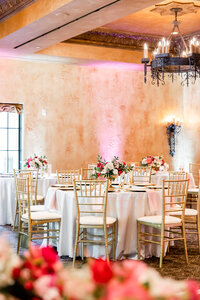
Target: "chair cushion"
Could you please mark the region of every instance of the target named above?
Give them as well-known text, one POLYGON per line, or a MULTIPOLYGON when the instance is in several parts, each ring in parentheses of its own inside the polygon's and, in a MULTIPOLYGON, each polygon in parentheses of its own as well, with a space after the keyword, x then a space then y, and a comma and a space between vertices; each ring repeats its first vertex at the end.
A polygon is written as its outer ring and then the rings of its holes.
MULTIPOLYGON (((37 201, 43 201, 44 199, 45 198, 41 195, 37 195, 37 201)), ((34 197, 33 198, 34 200, 34 197)))
MULTIPOLYGON (((84 216, 80 217, 80 224, 83 225, 102 225, 104 224, 103 217, 95 216, 84 216)), ((107 217, 106 220, 106 224, 109 225, 114 224, 116 221, 117 220, 113 217, 107 217)))
MULTIPOLYGON (((60 214, 47 211, 39 211, 37 212, 31 212, 31 220, 46 220, 57 219, 61 219, 61 215, 60 214)), ((28 214, 23 214, 22 217, 23 219, 27 219, 28 221, 28 214)))
POLYGON ((45 209, 45 205, 31 205, 30 208, 31 212, 42 211, 46 210, 45 209))
MULTIPOLYGON (((162 222, 162 216, 160 215, 156 216, 147 216, 141 217, 137 219, 138 221, 150 223, 155 224, 161 224, 162 222)), ((165 224, 174 224, 179 223, 179 225, 181 221, 180 218, 169 216, 165 216, 165 224)))
MULTIPOLYGON (((193 209, 186 208, 185 211, 185 216, 194 216, 198 214, 197 210, 193 209)), ((173 211, 175 212, 170 213, 170 215, 180 215, 183 213, 180 211, 176 211, 178 212, 173 211)))
MULTIPOLYGON (((37 201, 43 201, 44 200, 44 196, 40 195, 37 195, 37 201)), ((35 200, 35 195, 32 195, 32 200, 35 200)), ((27 199, 26 195, 25 194, 24 198, 27 199)))

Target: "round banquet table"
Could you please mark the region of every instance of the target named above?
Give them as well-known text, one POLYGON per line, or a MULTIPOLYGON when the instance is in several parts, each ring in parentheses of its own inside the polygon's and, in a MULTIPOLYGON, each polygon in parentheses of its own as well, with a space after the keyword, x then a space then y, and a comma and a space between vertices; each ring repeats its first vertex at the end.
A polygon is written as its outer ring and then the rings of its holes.
MULTIPOLYGON (((148 193, 145 189, 140 187, 133 192, 116 192, 108 193, 107 216, 116 217, 118 223, 116 241, 116 257, 120 257, 122 253, 134 257, 137 253, 137 218, 147 215, 151 215, 160 214, 162 200, 161 191, 155 191, 156 197, 151 197, 149 200, 148 193)), ((61 256, 65 255, 71 257, 73 257, 75 239, 76 225, 76 205, 73 191, 65 191, 50 187, 47 194, 45 201, 46 208, 52 211, 56 211, 62 214, 61 229, 58 250, 58 255, 61 256)), ((85 247, 84 255, 95 257, 105 256, 105 247, 100 245, 86 246, 85 247)), ((144 257, 155 256, 159 256, 159 248, 156 244, 144 247, 142 255, 144 257)))
MULTIPOLYGON (((155 174, 151 175, 151 182, 157 185, 162 185, 163 180, 168 180, 169 178, 169 172, 161 171, 156 172, 155 174)), ((195 188, 196 185, 195 184, 194 178, 192 173, 187 173, 187 176, 189 180, 189 188, 195 188)))
MULTIPOLYGON (((16 201, 16 195, 15 182, 13 177, 2 176, 1 178, 0 176, 0 208, 1 206, 0 213, 0 225, 13 224, 15 211, 16 201)), ((39 194, 45 197, 47 193, 49 187, 54 184, 57 183, 57 178, 53 175, 49 175, 51 176, 43 177, 38 179, 38 194, 39 194)))

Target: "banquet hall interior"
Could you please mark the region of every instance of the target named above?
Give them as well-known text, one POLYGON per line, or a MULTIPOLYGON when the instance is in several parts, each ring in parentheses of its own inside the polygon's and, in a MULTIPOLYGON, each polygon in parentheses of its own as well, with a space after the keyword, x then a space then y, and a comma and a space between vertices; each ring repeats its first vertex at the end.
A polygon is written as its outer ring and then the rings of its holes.
MULTIPOLYGON (((23 259, 28 259, 24 253, 33 247, 53 246, 65 268, 81 270, 92 264, 88 258, 103 259, 109 266, 116 263, 138 262, 166 277, 183 282, 191 278, 196 284, 200 279, 200 193, 199 182, 200 160, 199 143, 200 125, 200 1, 109 0, 0 0, 0 179, 0 248, 0 262, 6 246, 23 259), (88 201, 87 210, 93 209, 93 217, 81 216, 83 206, 81 197, 88 201), (87 235, 102 233, 103 243, 95 245, 99 237, 89 243, 87 235)), ((127 294, 103 299, 169 299, 143 296, 136 298, 127 294)), ((39 294, 35 299, 94 299, 85 297, 53 298, 39 294)), ((25 287, 26 292, 36 293, 36 289, 25 287)), ((0 296, 1 292, 1 272, 0 268, 0 296)), ((184 298, 173 299, 199 299, 190 297, 184 298)))

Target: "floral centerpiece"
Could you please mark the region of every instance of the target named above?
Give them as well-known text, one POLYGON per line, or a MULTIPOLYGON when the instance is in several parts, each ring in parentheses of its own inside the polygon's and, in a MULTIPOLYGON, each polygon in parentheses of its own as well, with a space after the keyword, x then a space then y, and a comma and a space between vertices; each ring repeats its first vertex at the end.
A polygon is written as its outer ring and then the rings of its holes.
POLYGON ((164 157, 162 156, 154 156, 148 155, 150 156, 144 157, 142 159, 141 166, 148 166, 150 167, 151 165, 152 169, 153 169, 157 171, 161 170, 162 171, 167 170, 169 169, 169 165, 164 161, 164 157))
POLYGON ((47 169, 48 162, 47 161, 47 157, 45 156, 37 156, 35 153, 33 157, 32 156, 25 160, 24 167, 36 169, 40 169, 45 170, 47 169))
POLYGON ((99 155, 98 154, 98 159, 97 157, 98 162, 96 167, 94 167, 94 172, 93 170, 92 178, 97 178, 102 177, 107 178, 112 180, 116 178, 117 176, 124 175, 131 171, 133 167, 132 166, 128 166, 125 162, 119 161, 119 158, 115 156, 114 157, 110 162, 108 162, 99 155))
POLYGON ((26 300, 94 300, 120 300, 124 299, 135 300, 198 300, 199 283, 191 280, 182 281, 178 281, 168 278, 162 278, 157 271, 149 267, 142 262, 131 260, 127 260, 108 263, 102 259, 94 260, 89 260, 88 264, 84 265, 81 269, 65 268, 58 258, 55 250, 48 246, 43 248, 33 247, 25 253, 24 258, 20 259, 9 247, 5 240, 1 239, 0 244, 0 300, 15 300, 19 299, 26 300))

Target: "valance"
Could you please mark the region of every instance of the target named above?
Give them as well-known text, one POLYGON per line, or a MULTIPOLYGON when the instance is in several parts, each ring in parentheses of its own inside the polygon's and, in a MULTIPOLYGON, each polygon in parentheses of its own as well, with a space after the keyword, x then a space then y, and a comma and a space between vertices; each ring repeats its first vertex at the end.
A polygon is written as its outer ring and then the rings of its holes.
POLYGON ((20 114, 21 113, 23 109, 23 105, 21 104, 5 103, 0 103, 0 112, 7 112, 16 113, 20 114))

